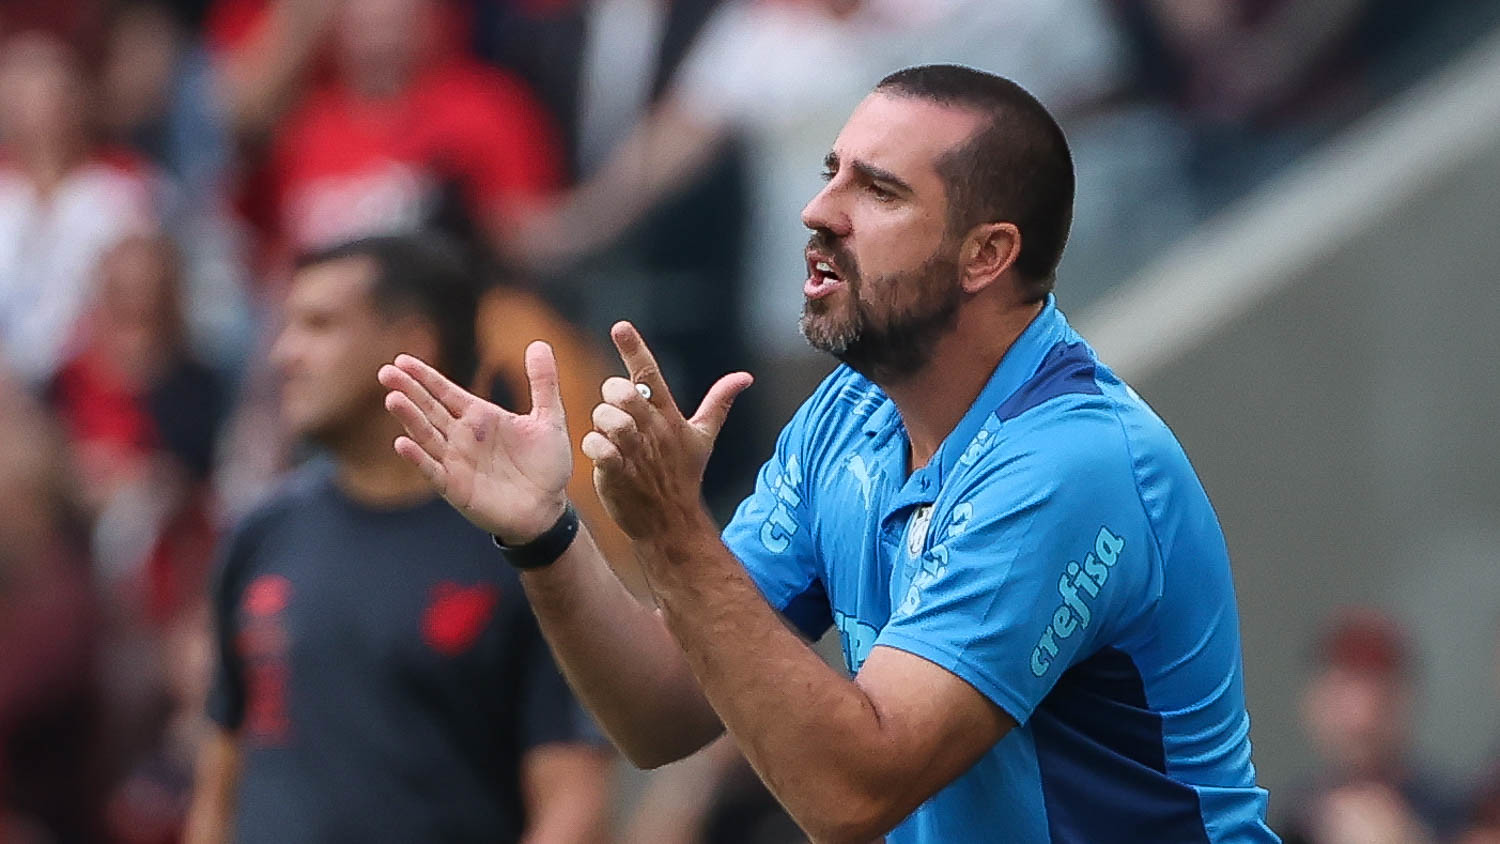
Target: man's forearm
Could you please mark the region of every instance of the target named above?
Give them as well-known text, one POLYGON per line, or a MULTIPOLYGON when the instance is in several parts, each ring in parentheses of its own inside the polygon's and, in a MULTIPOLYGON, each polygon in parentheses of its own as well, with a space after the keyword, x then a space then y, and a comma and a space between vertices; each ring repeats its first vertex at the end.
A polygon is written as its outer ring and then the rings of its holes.
POLYGON ((524 755, 522 765, 522 781, 526 812, 526 827, 521 844, 590 844, 607 841, 611 801, 609 782, 614 755, 605 748, 583 744, 565 743, 550 743, 534 747, 524 755))
POLYGON ((583 240, 578 249, 595 250, 615 240, 657 204, 694 182, 720 148, 728 132, 720 125, 709 121, 669 99, 646 116, 614 151, 602 171, 574 191, 563 211, 563 230, 583 240))
POLYGON ((767 603, 732 553, 708 525, 642 551, 642 558, 668 626, 715 710, 761 777, 796 820, 816 840, 843 840, 876 837, 900 816, 890 817, 891 775, 895 768, 883 738, 879 711, 860 687, 825 664, 767 603))
POLYGON ((269 5, 259 30, 249 44, 233 51, 226 61, 223 97, 233 129, 247 136, 269 131, 291 104, 318 47, 328 30, 332 15, 338 4, 317 0, 281 0, 269 5))
POLYGON ((522 580, 543 633, 569 682, 615 744, 639 767, 655 767, 691 754, 723 731, 692 675, 679 648, 655 610, 638 602, 612 572, 585 527, 566 553, 549 567, 523 573, 522 580))

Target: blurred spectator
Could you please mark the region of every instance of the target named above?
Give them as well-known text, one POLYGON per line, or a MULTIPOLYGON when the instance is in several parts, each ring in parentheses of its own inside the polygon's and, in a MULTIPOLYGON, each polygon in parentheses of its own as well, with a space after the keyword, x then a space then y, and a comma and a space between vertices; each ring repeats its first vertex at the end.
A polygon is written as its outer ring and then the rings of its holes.
POLYGON ((153 220, 151 189, 141 168, 128 157, 98 148, 91 142, 86 119, 92 111, 86 80, 69 48, 50 36, 34 33, 16 36, 0 44, 0 357, 31 385, 45 384, 71 349, 78 317, 85 307, 97 257, 126 234, 146 228, 153 220))
POLYGON ((168 159, 163 122, 171 103, 171 85, 183 46, 176 24, 167 8, 157 4, 137 1, 120 6, 113 14, 107 37, 101 74, 101 124, 109 134, 148 154, 160 163, 168 159))
POLYGON ((1370 609, 1352 609, 1338 615, 1318 643, 1316 670, 1303 695, 1303 717, 1320 765, 1311 781, 1277 799, 1290 810, 1279 830, 1287 844, 1408 844, 1444 840, 1454 832, 1455 802, 1430 772, 1421 770, 1411 758, 1413 678, 1412 654, 1406 633, 1385 615, 1370 609))
POLYGON ((1146 90, 1177 105, 1193 136, 1192 170, 1205 208, 1212 209, 1235 198, 1298 156, 1356 113, 1369 101, 1365 83, 1366 57, 1359 51, 1359 28, 1374 0, 1112 0, 1135 39, 1141 81, 1146 90))
POLYGON ((1348 51, 1368 0, 1117 0, 1163 49, 1145 76, 1153 86, 1171 93, 1190 113, 1204 121, 1248 125, 1278 120, 1289 110, 1309 109, 1314 101, 1327 102, 1331 89, 1350 84, 1356 58, 1348 51))
POLYGON ((108 250, 99 264, 97 300, 83 324, 81 349, 59 372, 48 391, 72 443, 83 484, 84 502, 95 522, 95 557, 118 608, 139 620, 162 625, 202 592, 214 542, 208 484, 217 439, 227 408, 227 391, 219 375, 195 359, 187 346, 179 262, 175 247, 161 235, 132 235, 108 250))
POLYGON ((153 738, 128 760, 105 800, 104 823, 113 844, 176 844, 181 838, 192 796, 194 755, 205 738, 209 726, 202 710, 213 665, 210 614, 205 600, 199 600, 176 615, 161 637, 161 695, 149 726, 140 732, 153 738))
POLYGON ((101 66, 101 123, 108 136, 143 153, 177 180, 184 195, 184 205, 202 204, 218 195, 202 196, 203 192, 222 190, 230 150, 218 106, 211 65, 206 49, 194 39, 182 19, 193 13, 155 0, 122 0, 108 20, 101 66))
POLYGON ((518 73, 537 93, 561 126, 573 175, 591 174, 606 163, 615 146, 624 139, 645 110, 665 94, 672 77, 715 12, 732 0, 508 0, 467 0, 472 5, 477 53, 488 61, 518 73))
POLYGON ((456 47, 452 33, 454 20, 436 0, 273 0, 261 8, 225 61, 233 109, 243 132, 270 126, 271 140, 265 175, 269 181, 269 222, 278 259, 361 235, 407 232, 436 226, 485 245, 510 225, 527 204, 561 184, 562 152, 550 121, 518 78, 478 64, 456 47), (327 81, 316 80, 313 70, 319 46, 329 38, 332 61, 327 81), (269 65, 256 65, 260 55, 280 57, 269 65), (281 107, 291 108, 277 121, 281 107))
POLYGON ((190 5, 159 0, 116 0, 104 20, 103 46, 100 52, 98 129, 109 142, 134 150, 151 163, 158 217, 182 250, 187 336, 195 350, 215 364, 238 371, 252 334, 246 291, 245 233, 229 201, 230 143, 220 112, 212 67, 207 50, 193 39, 185 21, 195 17, 190 5))
POLYGON ((95 608, 77 541, 68 530, 64 454, 54 423, 16 384, 0 378, 0 499, 6 503, 6 517, 0 520, 0 838, 22 841, 88 842, 97 840, 96 813, 101 770, 97 753, 97 700, 93 670, 97 629, 95 608))
POLYGON ((302 263, 289 288, 286 323, 271 353, 283 381, 282 412, 286 424, 324 450, 328 459, 306 467, 242 525, 229 544, 214 595, 216 671, 207 709, 216 726, 201 749, 188 841, 388 840, 399 841, 593 841, 602 833, 609 757, 596 741, 552 660, 525 600, 516 571, 498 559, 490 537, 472 527, 390 446, 402 428, 384 408, 385 393, 374 373, 401 352, 417 354, 467 384, 476 369, 474 280, 455 250, 430 236, 403 235, 366 239, 316 254, 302 263))
POLYGON ((194 671, 177 642, 201 603, 215 541, 209 478, 228 395, 219 375, 196 360, 187 345, 180 260, 173 244, 161 234, 131 234, 107 250, 98 263, 93 301, 80 322, 78 350, 61 368, 46 391, 69 443, 80 483, 78 497, 92 530, 96 589, 107 597, 98 676, 109 703, 103 714, 108 778, 117 782, 105 816, 113 841, 171 841, 180 827, 191 768, 168 763, 182 758, 176 717, 183 709, 183 673, 194 671))

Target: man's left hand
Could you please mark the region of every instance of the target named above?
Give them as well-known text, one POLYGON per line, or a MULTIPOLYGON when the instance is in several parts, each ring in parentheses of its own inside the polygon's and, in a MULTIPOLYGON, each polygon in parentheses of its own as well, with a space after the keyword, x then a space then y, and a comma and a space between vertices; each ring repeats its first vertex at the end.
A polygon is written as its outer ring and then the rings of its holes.
POLYGON ((698 522, 704 513, 701 496, 702 479, 712 447, 738 394, 751 385, 752 377, 743 371, 721 377, 710 389, 692 418, 685 418, 672 397, 657 362, 633 324, 621 322, 612 327, 611 336, 631 377, 606 379, 602 387, 603 402, 595 408, 592 417, 594 428, 582 441, 583 452, 594 462, 594 485, 612 517, 631 538, 638 541, 663 541, 672 531, 698 522))

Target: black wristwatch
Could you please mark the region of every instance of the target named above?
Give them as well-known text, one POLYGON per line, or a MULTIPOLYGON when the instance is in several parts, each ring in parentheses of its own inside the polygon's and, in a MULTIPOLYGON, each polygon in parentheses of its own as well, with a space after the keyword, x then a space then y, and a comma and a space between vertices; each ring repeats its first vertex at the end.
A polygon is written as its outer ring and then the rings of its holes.
POLYGON ((507 545, 492 533, 492 540, 508 563, 521 570, 531 570, 543 568, 553 563, 567 551, 577 536, 580 521, 574 506, 569 502, 556 522, 547 530, 527 543, 516 546, 507 545))

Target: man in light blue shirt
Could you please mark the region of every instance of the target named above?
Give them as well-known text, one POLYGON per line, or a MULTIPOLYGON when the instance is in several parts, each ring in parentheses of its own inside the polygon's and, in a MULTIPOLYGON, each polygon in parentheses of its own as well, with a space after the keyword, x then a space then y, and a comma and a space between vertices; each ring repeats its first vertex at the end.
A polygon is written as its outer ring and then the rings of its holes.
POLYGON ((831 375, 782 432, 776 452, 723 536, 772 604, 811 640, 836 627, 850 674, 857 674, 873 647, 887 646, 919 656, 963 679, 1020 723, 963 775, 933 796, 891 834, 890 841, 988 840, 1061 841, 1171 841, 1270 840, 1263 823, 1267 795, 1254 786, 1241 681, 1236 613, 1224 541, 1206 496, 1172 434, 1140 399, 1096 359, 1050 300, 1011 347, 976 401, 925 467, 906 473, 908 444, 896 405, 872 382, 847 367, 831 375))
POLYGON ((855 110, 825 161, 827 184, 802 213, 810 239, 802 330, 809 342, 844 362, 797 412, 721 541, 700 502, 702 469, 734 396, 751 381, 743 372, 722 378, 690 419, 681 415, 640 336, 624 322, 612 333, 632 378, 607 380, 583 449, 595 461, 595 482, 619 525, 631 536, 657 606, 645 608, 626 595, 566 508, 567 450, 550 351, 540 343, 527 352, 534 411, 519 417, 477 400, 407 356, 379 374, 409 435, 396 444, 467 517, 491 531, 516 565, 559 663, 615 741, 638 764, 655 765, 691 753, 726 727, 771 789, 814 840, 843 841, 1275 842, 1264 821, 1267 794, 1255 785, 1242 687, 1237 615, 1225 543, 1206 495, 1172 433, 1069 327, 1050 294, 1070 215, 1074 179, 1063 133, 1035 100, 1008 81, 966 68, 928 65, 892 74, 855 110), (805 643, 834 628, 842 639, 847 674, 825 667, 805 643))

